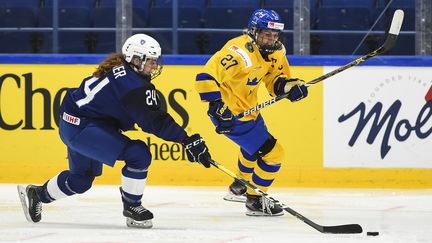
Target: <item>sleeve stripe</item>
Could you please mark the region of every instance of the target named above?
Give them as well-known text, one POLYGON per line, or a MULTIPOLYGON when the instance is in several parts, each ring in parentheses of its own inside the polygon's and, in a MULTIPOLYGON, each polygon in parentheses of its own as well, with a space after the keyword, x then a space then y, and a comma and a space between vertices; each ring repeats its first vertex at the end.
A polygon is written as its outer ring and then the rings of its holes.
POLYGON ((200 96, 201 100, 211 100, 220 99, 221 97, 221 95, 219 91, 214 91, 216 92, 212 92, 200 93, 200 96))
POLYGON ((202 81, 207 81, 212 80, 216 83, 219 88, 220 86, 219 82, 214 78, 214 77, 207 73, 199 73, 198 75, 197 73, 196 80, 197 82, 202 81))
POLYGON ((196 80, 196 81, 211 80, 215 80, 216 82, 215 78, 210 75, 211 74, 205 73, 199 73, 198 75, 197 73, 196 80))

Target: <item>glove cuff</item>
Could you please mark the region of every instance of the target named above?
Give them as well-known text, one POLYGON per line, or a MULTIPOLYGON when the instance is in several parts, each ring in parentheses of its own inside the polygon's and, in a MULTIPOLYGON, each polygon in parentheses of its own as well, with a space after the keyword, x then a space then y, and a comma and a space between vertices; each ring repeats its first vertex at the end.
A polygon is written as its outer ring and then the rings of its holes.
POLYGON ((292 79, 288 79, 284 87, 284 93, 288 93, 293 87, 299 85, 297 86, 301 86, 305 84, 305 82, 303 80, 296 78, 292 79))
POLYGON ((191 136, 186 135, 186 136, 179 140, 179 143, 183 144, 185 140, 189 138, 191 136))
POLYGON ((296 78, 290 78, 288 79, 284 77, 279 77, 276 81, 274 85, 274 91, 277 96, 282 95, 288 93, 291 89, 293 87, 297 85, 304 85, 305 83, 302 79, 296 78))
POLYGON ((213 100, 209 101, 209 104, 212 106, 216 105, 220 103, 223 103, 222 99, 215 99, 217 100, 213 100))

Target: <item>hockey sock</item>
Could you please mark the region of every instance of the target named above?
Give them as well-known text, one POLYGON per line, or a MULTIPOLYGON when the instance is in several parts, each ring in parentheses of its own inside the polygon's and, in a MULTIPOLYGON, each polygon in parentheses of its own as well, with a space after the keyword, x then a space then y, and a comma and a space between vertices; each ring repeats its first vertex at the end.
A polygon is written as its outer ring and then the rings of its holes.
POLYGON ((93 180, 96 177, 92 176, 87 176, 76 174, 70 173, 72 172, 66 170, 60 173, 48 181, 46 186, 48 195, 55 200, 56 200, 79 193, 80 194, 85 192, 91 188, 93 180))
POLYGON ((147 175, 147 169, 136 169, 126 166, 122 167, 122 183, 121 190, 122 198, 123 202, 133 206, 137 206, 141 205, 141 200, 145 188, 147 175))
POLYGON ((256 158, 247 154, 244 150, 241 150, 239 154, 238 161, 238 174, 243 178, 248 181, 251 181, 253 170, 254 172, 254 168, 256 165, 256 158))
POLYGON ((74 194, 74 193, 69 191, 71 190, 67 189, 67 186, 68 188, 66 181, 68 177, 69 173, 68 171, 63 171, 51 179, 45 184, 47 184, 46 189, 46 194, 50 197, 55 200, 61 199, 74 194))
MULTIPOLYGON (((281 164, 269 164, 260 159, 259 159, 253 173, 252 178, 252 182, 260 189, 265 192, 266 192, 273 182, 277 173, 279 170, 281 166, 281 164)), ((255 192, 248 188, 248 194, 252 194, 252 195, 256 194, 255 192)))

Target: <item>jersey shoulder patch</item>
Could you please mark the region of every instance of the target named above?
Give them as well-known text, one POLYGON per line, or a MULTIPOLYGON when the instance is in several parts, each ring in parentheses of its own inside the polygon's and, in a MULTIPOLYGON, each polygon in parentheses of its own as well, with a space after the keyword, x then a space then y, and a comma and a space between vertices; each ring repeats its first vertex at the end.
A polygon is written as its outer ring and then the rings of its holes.
POLYGON ((244 65, 247 69, 248 68, 252 66, 252 61, 247 52, 241 48, 237 45, 236 44, 232 44, 232 45, 228 47, 229 50, 236 53, 241 58, 244 63, 244 65))

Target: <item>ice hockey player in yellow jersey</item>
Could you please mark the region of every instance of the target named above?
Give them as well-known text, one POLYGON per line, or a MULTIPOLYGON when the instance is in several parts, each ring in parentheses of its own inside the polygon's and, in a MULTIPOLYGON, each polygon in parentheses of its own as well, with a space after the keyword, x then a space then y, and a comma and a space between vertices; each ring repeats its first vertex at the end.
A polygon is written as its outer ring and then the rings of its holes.
MULTIPOLYGON (((259 84, 264 83, 270 95, 275 96, 288 93, 288 99, 293 102, 305 98, 308 92, 303 80, 291 77, 289 65, 286 55, 285 48, 279 39, 284 27, 277 12, 272 10, 258 9, 249 18, 247 33, 230 40, 208 60, 201 73, 197 73, 195 86, 200 95, 201 100, 209 103, 208 114, 216 128, 216 133, 223 134, 237 144, 240 148, 238 159, 238 174, 266 192, 273 182, 285 158, 283 148, 268 131, 265 123, 259 112, 252 113, 240 119, 233 116, 258 105, 257 96, 259 84)), ((230 186, 228 192, 224 199, 230 201, 246 202, 247 215, 254 216, 276 216, 283 215, 283 209, 255 193, 238 182, 234 181, 230 186)))

